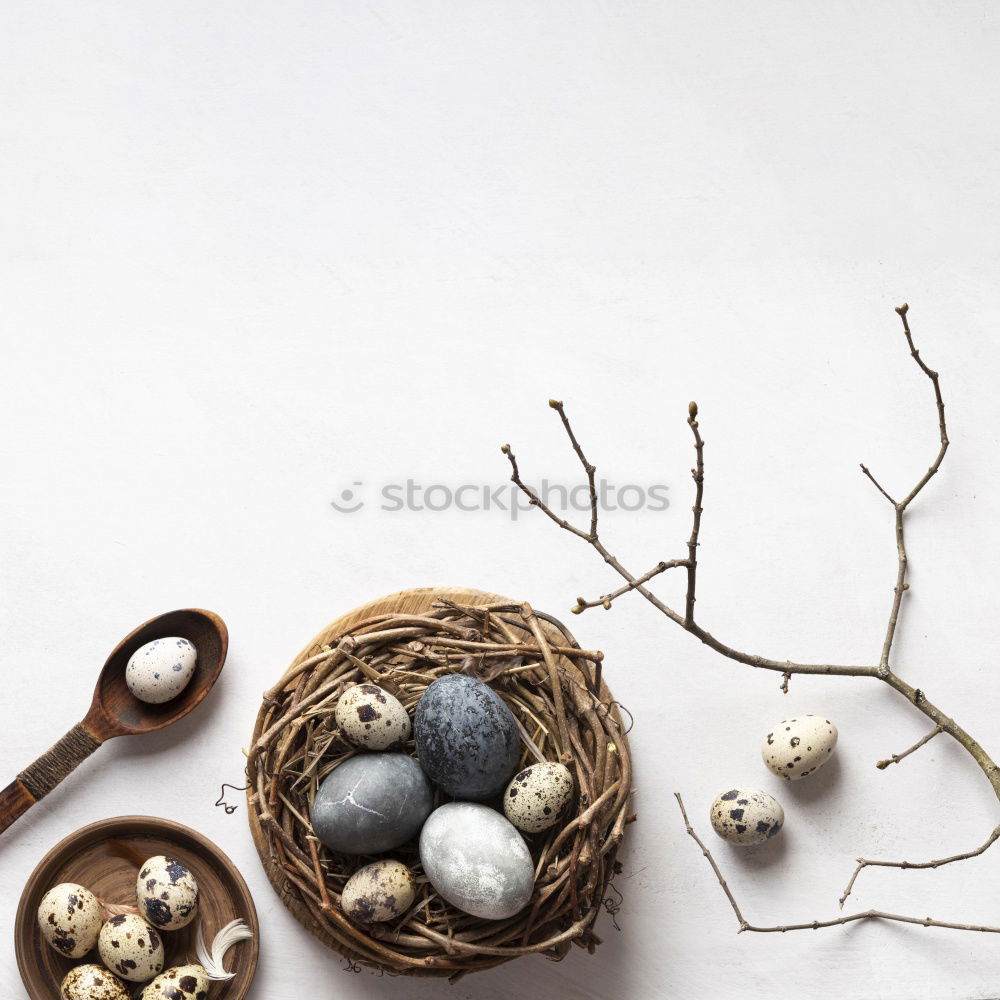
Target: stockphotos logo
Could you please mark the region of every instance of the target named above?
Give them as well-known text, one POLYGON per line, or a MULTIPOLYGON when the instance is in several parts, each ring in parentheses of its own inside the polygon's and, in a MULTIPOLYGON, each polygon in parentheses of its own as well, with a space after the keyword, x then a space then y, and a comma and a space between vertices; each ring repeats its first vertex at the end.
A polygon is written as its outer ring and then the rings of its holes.
MULTIPOLYGON (((416 480, 409 479, 375 485, 355 480, 330 501, 331 507, 341 514, 354 514, 372 507, 387 513, 440 513, 453 510, 465 513, 500 511, 515 521, 532 506, 518 486, 508 482, 500 485, 468 483, 453 485, 438 483, 423 484, 416 480)), ((669 508, 668 486, 661 483, 643 485, 628 483, 619 486, 601 478, 596 485, 598 504, 600 511, 661 512, 669 508)), ((585 484, 567 485, 545 480, 533 490, 551 510, 567 513, 590 511, 589 487, 585 484)))

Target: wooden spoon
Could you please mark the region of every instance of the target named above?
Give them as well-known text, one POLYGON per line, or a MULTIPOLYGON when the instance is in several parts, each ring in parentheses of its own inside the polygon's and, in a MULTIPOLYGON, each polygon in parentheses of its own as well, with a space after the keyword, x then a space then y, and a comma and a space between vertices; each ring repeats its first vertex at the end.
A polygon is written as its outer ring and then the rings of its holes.
POLYGON ((0 793, 0 834, 47 794, 107 740, 117 736, 150 733, 164 728, 184 717, 206 697, 220 675, 227 654, 228 634, 224 621, 212 612, 196 609, 183 609, 160 615, 140 626, 123 639, 110 654, 100 674, 90 708, 85 718, 0 793), (154 639, 172 636, 186 638, 196 647, 197 659, 194 674, 183 692, 169 702, 157 705, 139 701, 128 688, 125 679, 125 669, 129 659, 137 649, 154 639))

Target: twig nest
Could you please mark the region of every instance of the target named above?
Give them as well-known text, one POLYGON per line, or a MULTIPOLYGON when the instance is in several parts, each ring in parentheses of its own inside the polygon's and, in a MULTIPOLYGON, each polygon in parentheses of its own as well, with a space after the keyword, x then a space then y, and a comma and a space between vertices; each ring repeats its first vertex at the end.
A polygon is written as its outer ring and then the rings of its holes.
POLYGON ((404 707, 393 695, 376 685, 367 683, 355 685, 347 689, 338 701, 335 713, 336 723, 345 738, 356 747, 375 751, 401 748, 411 737, 411 721, 404 707))
POLYGON ((129 992, 119 980, 107 970, 96 964, 86 964, 71 968, 62 981, 60 993, 63 1000, 131 1000, 129 992))
POLYGON ((456 802, 443 805, 433 812, 422 829, 420 839, 420 859, 430 883, 443 898, 463 912, 489 920, 499 920, 514 916, 527 906, 534 884, 534 866, 525 842, 512 824, 490 807, 476 803, 456 802))
POLYGON ((778 834, 784 825, 784 811, 780 804, 769 794, 761 790, 735 787, 720 794, 713 802, 710 817, 713 828, 718 835, 729 843, 739 846, 748 846, 760 843, 778 834))
POLYGON ((173 931, 185 926, 193 920, 197 912, 199 891, 196 879, 186 865, 176 859, 163 856, 154 856, 145 862, 139 872, 136 884, 137 901, 140 913, 148 923, 161 930, 173 931))
POLYGON ((572 796, 574 785, 571 773, 562 763, 548 761, 529 766, 514 776, 504 793, 503 804, 505 816, 519 829, 528 833, 538 833, 551 827, 559 821, 572 796))
POLYGON ((824 717, 813 715, 803 715, 779 722, 766 734, 762 742, 762 757, 765 764, 772 773, 785 780, 799 780, 812 774, 829 760, 837 743, 838 733, 836 726, 824 717))
POLYGON ((452 673, 438 678, 426 689, 417 705, 414 730, 416 750, 422 766, 434 783, 448 795, 458 799, 478 801, 495 798, 502 791, 517 767, 521 751, 517 722, 502 698, 487 684, 466 674, 452 673))
POLYGON ((96 943, 102 926, 101 906, 94 894, 84 887, 74 883, 61 883, 49 890, 42 899, 37 914, 38 923, 42 936, 54 949, 67 958, 80 958, 92 949, 96 943))
POLYGON ((360 754, 346 761, 322 782, 312 808, 312 825, 317 838, 332 851, 354 855, 378 854, 398 847, 415 837, 433 807, 433 789, 417 761, 405 753, 360 754))
POLYGON ((350 919, 362 924, 390 921, 403 915, 413 903, 416 891, 416 884, 412 871, 401 862, 387 859, 375 862, 360 869, 345 884, 341 897, 341 905, 344 912, 350 919))
MULTIPOLYGON (((410 591, 373 603, 332 623, 311 641, 263 700, 248 755, 249 813, 253 837, 267 874, 282 901, 312 934, 349 961, 397 975, 456 978, 532 954, 559 961, 576 946, 591 953, 601 941, 595 931, 619 864, 615 859, 631 817, 632 763, 621 711, 602 677, 603 655, 583 649, 564 625, 526 605, 469 591, 410 591), (388 818, 404 797, 397 777, 383 800, 374 798, 353 770, 365 762, 399 755, 425 782, 417 756, 447 786, 449 772, 479 783, 473 794, 495 794, 490 806, 466 801, 445 805, 422 821, 420 858, 411 839, 383 858, 360 861, 348 851, 372 852, 374 842, 367 836, 353 843, 333 839, 324 827, 327 808, 353 810, 352 800, 388 818), (577 788, 559 822, 526 841, 501 812, 501 795, 515 773, 537 766, 536 761, 563 762, 573 773, 577 788), (336 708, 348 690, 369 683, 394 696, 412 717, 415 740, 393 753, 357 753, 335 721, 336 708), (395 916, 408 894, 385 906, 362 887, 369 861, 404 866, 413 874, 414 895, 406 910, 395 916), (431 758, 448 737, 465 757, 461 767, 435 769, 431 758), (475 825, 446 822, 450 814, 469 810, 487 817, 475 825), (446 826, 456 833, 455 840, 432 843, 434 831, 446 826), (482 731, 469 741, 464 723, 483 721, 482 731), (438 692, 462 692, 462 704, 444 698, 437 707, 438 692)), ((382 822, 369 811, 366 821, 382 822)))
POLYGON ((139 1000, 203 1000, 209 995, 210 981, 202 965, 191 964, 170 968, 159 975, 142 990, 139 1000))
POLYGON ((131 982, 146 982, 161 972, 164 964, 164 946, 159 934, 139 916, 134 914, 120 914, 111 917, 101 929, 98 940, 98 950, 101 960, 106 967, 122 978, 131 982))

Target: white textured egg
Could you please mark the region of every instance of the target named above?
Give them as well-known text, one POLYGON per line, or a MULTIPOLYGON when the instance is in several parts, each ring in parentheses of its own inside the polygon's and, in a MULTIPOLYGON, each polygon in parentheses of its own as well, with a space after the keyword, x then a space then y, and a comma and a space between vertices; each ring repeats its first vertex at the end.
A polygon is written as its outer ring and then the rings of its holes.
POLYGON ((86 964, 70 969, 62 982, 60 994, 63 1000, 131 1000, 129 992, 120 981, 107 970, 96 964, 86 964))
POLYGON ((412 728, 410 718, 402 704, 391 694, 374 684, 365 683, 350 687, 339 698, 335 711, 335 717, 338 727, 349 742, 362 749, 383 750, 399 748, 410 739, 412 728))
POLYGON ((355 872, 345 884, 341 898, 342 909, 350 919, 363 924, 393 920, 406 912, 415 900, 416 885, 413 873, 399 861, 386 859, 370 864, 355 872))
POLYGON ((199 894, 197 883, 189 869, 181 861, 163 856, 157 856, 147 860, 140 870, 136 885, 138 905, 141 914, 148 923, 161 930, 176 930, 188 924, 196 916, 199 894))
POLYGON ((139 1000, 204 1000, 208 997, 210 982, 204 968, 200 965, 192 964, 168 969, 158 976, 142 990, 139 1000))
POLYGON ((784 824, 784 812, 780 804, 769 794, 760 790, 737 787, 721 793, 712 804, 710 817, 713 828, 720 837, 734 845, 747 846, 760 843, 778 834, 784 824))
POLYGON ((133 653, 126 666, 125 677, 128 688, 136 698, 147 703, 160 704, 172 700, 184 690, 193 676, 197 659, 197 651, 192 643, 182 637, 167 637, 154 640, 142 646, 133 653))
POLYGON ((50 945, 61 954, 69 958, 80 958, 95 946, 102 924, 102 913, 100 904, 94 894, 84 887, 74 883, 62 883, 49 890, 42 899, 37 914, 41 934, 50 945))
POLYGON ((570 771, 561 763, 548 761, 531 765, 518 773, 508 785, 503 798, 503 807, 508 820, 521 830, 530 833, 537 833, 549 828, 557 822, 572 797, 574 782, 570 771))
POLYGON ((780 722, 767 733, 762 743, 762 757, 769 770, 777 776, 787 780, 799 780, 813 773, 829 759, 837 743, 838 733, 836 726, 824 717, 813 715, 802 715, 780 722))
POLYGON ((164 949, 162 940, 158 932, 139 916, 134 914, 113 915, 102 927, 98 940, 98 951, 103 964, 120 977, 131 982, 146 982, 162 971, 164 963, 164 949))

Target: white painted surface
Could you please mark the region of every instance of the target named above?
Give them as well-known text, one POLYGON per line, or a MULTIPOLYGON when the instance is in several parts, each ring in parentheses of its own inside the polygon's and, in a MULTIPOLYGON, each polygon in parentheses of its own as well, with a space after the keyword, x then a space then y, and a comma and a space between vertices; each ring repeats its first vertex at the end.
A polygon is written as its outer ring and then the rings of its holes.
MULTIPOLYGON (((529 959, 449 988, 348 974, 287 916, 262 877, 244 819, 212 807, 222 780, 237 781, 260 694, 320 625, 362 601, 404 586, 456 582, 504 591, 556 612, 615 583, 590 550, 532 514, 379 512, 373 493, 384 482, 503 483, 502 440, 514 441, 527 475, 577 476, 547 398, 565 397, 590 455, 612 481, 670 484, 668 511, 607 517, 611 548, 638 568, 684 552, 691 453, 684 419, 689 398, 700 401, 708 464, 699 613, 721 638, 771 656, 865 661, 878 654, 895 565, 890 512, 856 468, 865 459, 893 490, 907 489, 934 455, 935 426, 928 386, 907 357, 892 306, 908 298, 918 343, 942 375, 955 445, 911 519, 912 586, 898 643, 899 668, 998 753, 994 572, 1000 552, 998 426, 998 19, 991 3, 788 4, 623 3, 10 3, 0 10, 2 289, 0 567, 5 721, 3 768, 11 776, 80 717, 105 654, 138 621, 189 603, 220 611, 233 633, 229 664, 212 701, 172 733, 110 745, 0 840, 0 985, 20 997, 10 931, 22 880, 52 843, 87 821, 131 811, 173 816, 219 841, 243 870, 255 894, 265 935, 255 997, 688 997, 985 997, 998 995, 997 938, 889 925, 782 936, 740 935, 716 883, 680 826, 671 791, 682 790, 705 837, 709 801, 727 783, 755 783, 778 794, 788 813, 787 833, 756 854, 717 853, 749 916, 761 922, 830 917, 856 854, 920 859, 972 848, 995 824, 997 803, 974 765, 943 738, 886 773, 871 765, 924 733, 922 718, 872 682, 796 679, 782 697, 777 676, 726 662, 635 601, 573 621, 583 641, 608 651, 607 677, 634 713, 639 817, 625 849, 621 935, 603 918, 604 947, 556 965, 529 959), (786 713, 828 713, 842 731, 836 760, 808 782, 784 787, 759 762, 760 734, 786 713), (356 515, 335 514, 328 502, 359 480, 372 501, 356 515)), ((996 854, 935 872, 870 872, 858 882, 856 905, 1000 924, 996 854)))

